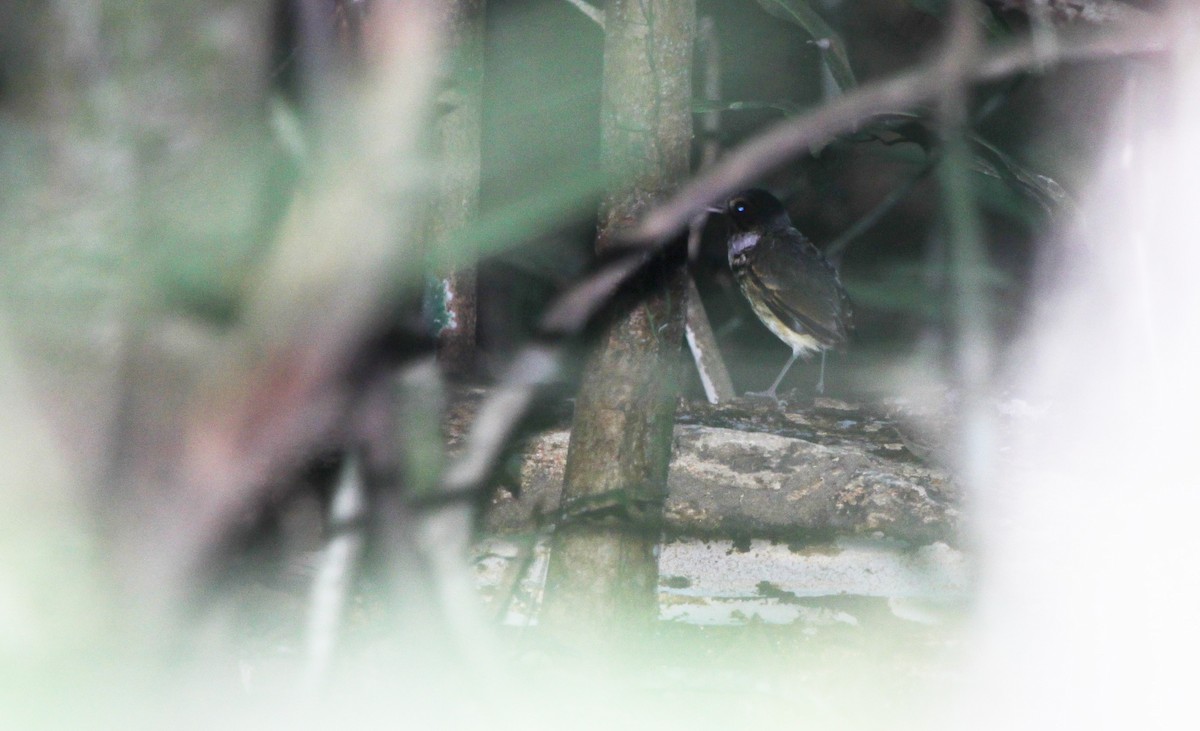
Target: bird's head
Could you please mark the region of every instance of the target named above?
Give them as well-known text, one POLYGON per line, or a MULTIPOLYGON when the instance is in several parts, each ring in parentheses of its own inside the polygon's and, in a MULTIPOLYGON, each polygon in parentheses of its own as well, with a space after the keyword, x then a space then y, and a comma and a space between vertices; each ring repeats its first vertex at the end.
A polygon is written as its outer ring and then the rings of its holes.
POLYGON ((755 188, 738 193, 729 199, 724 210, 734 231, 739 232, 764 231, 790 228, 792 222, 784 205, 774 196, 765 190, 755 188))

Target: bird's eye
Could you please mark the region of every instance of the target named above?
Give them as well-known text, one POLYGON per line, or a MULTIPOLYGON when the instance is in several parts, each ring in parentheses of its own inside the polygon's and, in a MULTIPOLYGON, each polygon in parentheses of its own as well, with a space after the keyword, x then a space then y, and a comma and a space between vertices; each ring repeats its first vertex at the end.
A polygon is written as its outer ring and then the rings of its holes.
POLYGON ((731 209, 735 212, 740 214, 745 213, 747 209, 747 203, 743 200, 739 199, 732 202, 731 205, 731 209))

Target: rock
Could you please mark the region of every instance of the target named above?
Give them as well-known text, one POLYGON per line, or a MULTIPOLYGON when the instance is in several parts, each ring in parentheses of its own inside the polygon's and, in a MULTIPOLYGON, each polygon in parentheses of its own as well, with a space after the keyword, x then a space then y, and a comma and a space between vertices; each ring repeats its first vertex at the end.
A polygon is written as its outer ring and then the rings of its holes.
MULTIPOLYGON (((880 536, 918 546, 936 541, 957 544, 958 518, 958 488, 943 470, 923 464, 905 446, 896 421, 855 406, 826 399, 802 412, 784 412, 772 407, 684 405, 675 432, 665 511, 667 533, 702 537, 765 538, 806 545, 844 535, 880 536)), ((569 432, 555 429, 532 438, 523 453, 519 497, 501 490, 485 516, 486 533, 530 532, 553 520, 559 505, 569 432)))

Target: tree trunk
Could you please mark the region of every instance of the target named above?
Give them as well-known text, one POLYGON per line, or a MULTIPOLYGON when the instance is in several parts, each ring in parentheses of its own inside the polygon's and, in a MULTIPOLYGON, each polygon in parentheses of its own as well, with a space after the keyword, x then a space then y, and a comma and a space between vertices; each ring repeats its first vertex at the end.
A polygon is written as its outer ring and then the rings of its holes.
MULTIPOLYGON (((554 538, 541 624, 549 630, 591 644, 608 642, 614 629, 648 623, 656 614, 657 570, 655 554, 670 454, 678 364, 683 328, 684 279, 682 269, 674 268, 625 306, 613 311, 598 348, 587 365, 577 402, 564 482, 563 514, 554 538)), ((597 245, 599 253, 613 248, 616 235, 672 190, 688 175, 691 138, 691 68, 696 8, 693 0, 612 0, 606 5, 602 119, 602 166, 612 185, 602 204, 597 245)))
MULTIPOLYGON (((452 62, 446 86, 440 91, 434 132, 439 156, 439 183, 431 208, 429 236, 433 255, 453 253, 454 237, 475 219, 479 205, 481 150, 481 120, 484 40, 484 0, 457 0, 443 4, 452 62)), ((476 330, 476 277, 474 268, 460 262, 455 265, 437 264, 436 283, 433 294, 438 322, 438 359, 445 372, 453 376, 463 376, 471 373, 475 364, 476 330)))

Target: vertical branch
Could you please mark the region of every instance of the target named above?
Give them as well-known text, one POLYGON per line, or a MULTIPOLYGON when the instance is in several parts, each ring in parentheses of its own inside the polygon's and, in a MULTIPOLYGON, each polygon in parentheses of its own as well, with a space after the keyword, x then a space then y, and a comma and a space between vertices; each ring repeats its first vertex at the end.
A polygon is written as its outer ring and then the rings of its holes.
POLYGON ((261 246, 269 158, 263 100, 267 93, 270 2, 263 0, 217 3, 91 1, 84 3, 22 2, 5 25, 5 41, 12 34, 20 57, 0 59, 5 71, 6 138, 23 139, 0 173, 0 221, 4 221, 0 290, 18 322, 23 351, 35 362, 31 390, 45 404, 52 426, 71 447, 82 485, 94 486, 94 515, 108 535, 115 580, 136 595, 136 611, 114 615, 127 631, 160 643, 163 633, 145 631, 151 604, 168 593, 155 570, 192 525, 189 511, 157 510, 177 496, 164 476, 177 468, 186 398, 205 362, 175 360, 178 339, 165 323, 163 302, 210 303, 234 298, 240 277, 261 246), (121 370, 146 376, 121 388, 121 370), (149 435, 142 442, 122 439, 129 434, 149 435), (163 520, 152 528, 146 518, 163 520))
MULTIPOLYGON (((722 93, 721 86, 721 56, 715 23, 712 16, 705 16, 699 20, 697 32, 697 53, 700 57, 702 76, 701 80, 703 99, 714 104, 720 101, 722 93)), ((700 169, 706 168, 715 162, 720 152, 721 111, 714 108, 700 115, 702 137, 700 169)), ((689 254, 693 259, 696 252, 689 247, 689 254)))
MULTIPOLYGON (((589 358, 577 402, 565 473, 563 500, 564 517, 554 537, 541 623, 553 632, 570 632, 592 646, 611 643, 614 627, 643 625, 655 616, 657 604, 656 546, 671 447, 676 387, 672 364, 682 340, 684 279, 680 269, 671 267, 652 291, 642 292, 609 318, 598 350, 589 358)), ((606 4, 602 115, 602 165, 608 179, 622 182, 608 191, 601 209, 597 248, 602 253, 615 247, 618 234, 673 191, 688 173, 691 136, 691 67, 696 9, 693 0, 614 0, 606 4)))
MULTIPOLYGON (((686 339, 708 401, 713 404, 732 400, 737 396, 716 342, 709 319, 693 279, 689 273, 687 284, 686 339)), ((699 20, 696 43, 702 71, 703 98, 710 103, 720 101, 720 57, 714 21, 711 16, 705 16, 699 20)), ((714 109, 700 116, 702 133, 700 169, 706 168, 715 161, 719 153, 720 112, 714 109)), ((688 236, 688 258, 691 263, 697 260, 706 213, 700 215, 690 226, 688 236)))
POLYGON ((438 113, 434 127, 438 155, 439 175, 429 221, 430 253, 446 260, 460 260, 452 267, 443 262, 436 265, 437 272, 431 299, 435 306, 438 329, 438 359, 443 368, 452 375, 467 375, 474 365, 476 338, 476 276, 474 267, 461 263, 462 256, 455 257, 456 237, 477 215, 480 183, 484 0, 454 0, 441 4, 448 35, 450 64, 437 100, 438 113))
POLYGON ((971 168, 971 151, 967 135, 967 81, 963 71, 972 67, 981 48, 975 5, 971 0, 958 0, 952 13, 948 48, 938 68, 944 82, 938 110, 943 136, 944 154, 938 170, 944 197, 949 244, 947 255, 949 322, 952 334, 954 375, 963 393, 960 454, 966 482, 976 487, 982 485, 990 473, 991 425, 983 400, 991 374, 993 356, 990 318, 992 307, 986 281, 987 253, 973 187, 971 168))
POLYGON ((732 401, 737 397, 732 381, 718 347, 715 336, 698 290, 690 273, 687 278, 685 337, 708 401, 713 404, 732 401))
POLYGON ((365 527, 368 505, 360 454, 352 450, 344 458, 334 490, 330 508, 328 540, 321 554, 310 591, 309 612, 305 635, 305 669, 302 681, 306 688, 315 688, 322 684, 327 677, 342 628, 353 581, 359 568, 365 541, 365 527))

